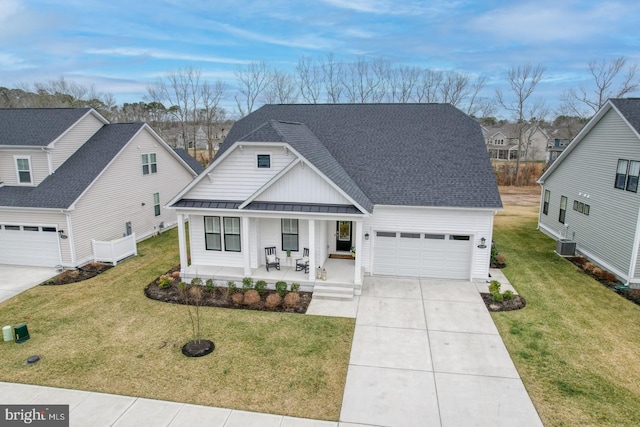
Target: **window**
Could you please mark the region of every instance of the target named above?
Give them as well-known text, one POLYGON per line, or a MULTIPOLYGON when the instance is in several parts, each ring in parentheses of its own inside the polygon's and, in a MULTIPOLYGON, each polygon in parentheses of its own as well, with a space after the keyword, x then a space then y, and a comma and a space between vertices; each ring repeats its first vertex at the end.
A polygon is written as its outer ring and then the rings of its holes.
POLYGON ((402 238, 406 238, 419 239, 421 235, 418 233, 400 233, 400 237, 402 238))
POLYGON ((619 158, 616 173, 616 177, 614 187, 619 189, 623 189, 632 192, 637 192, 640 173, 640 161, 627 160, 619 158))
POLYGON ((445 235, 443 234, 425 234, 425 239, 439 240, 443 240, 445 239, 445 235))
POLYGON ((590 212, 590 205, 585 204, 584 206, 583 213, 583 214, 588 216, 590 212))
POLYGON ((627 169, 628 165, 628 161, 620 159, 618 163, 615 182, 615 188, 624 189, 625 186, 627 169))
POLYGON ((235 217, 223 217, 224 227, 224 239, 225 251, 237 252, 241 252, 240 231, 240 218, 235 217))
POLYGON ((626 191, 637 192, 638 186, 638 181, 640 173, 640 162, 636 161, 630 161, 629 164, 627 180, 626 185, 626 191))
POLYGON ((545 190, 543 206, 543 214, 548 215, 549 206, 550 196, 550 192, 549 190, 545 190))
POLYGON ((157 173, 157 168, 156 153, 151 153, 149 154, 143 154, 141 155, 143 175, 147 175, 151 173, 157 173))
POLYGON ((159 193, 154 193, 153 196, 154 216, 159 216, 161 213, 160 204, 160 200, 159 193))
POLYGON ((564 224, 565 222, 566 211, 567 201, 567 197, 563 196, 561 196, 560 206, 559 217, 559 222, 564 224))
POLYGON ((297 252, 299 250, 298 219, 281 219, 282 241, 282 250, 285 251, 289 250, 297 252))
POLYGON ((590 206, 582 202, 575 200, 573 204, 573 209, 578 212, 588 216, 590 211, 590 206))
POLYGON ((469 241, 470 240, 470 236, 466 235, 449 235, 449 240, 465 241, 469 241))
POLYGON ((5 225, 4 228, 5 230, 9 231, 18 231, 20 230, 20 226, 14 225, 5 225))
POLYGON ((221 241, 220 222, 220 217, 215 216, 213 217, 204 217, 205 235, 205 246, 206 250, 212 250, 221 251, 222 249, 221 241))
POLYGON ((30 161, 30 157, 16 157, 16 164, 18 180, 18 184, 32 184, 32 179, 30 161))
POLYGON ((394 232, 376 232, 376 236, 381 237, 396 237, 396 233, 394 232))
POLYGON ((39 231, 39 227, 37 226, 23 226, 23 230, 26 231, 39 231))
POLYGON ((270 155, 266 154, 258 154, 257 157, 257 167, 260 168, 270 168, 270 155))
POLYGON ((55 232, 57 231, 55 227, 42 227, 42 231, 45 232, 55 232))

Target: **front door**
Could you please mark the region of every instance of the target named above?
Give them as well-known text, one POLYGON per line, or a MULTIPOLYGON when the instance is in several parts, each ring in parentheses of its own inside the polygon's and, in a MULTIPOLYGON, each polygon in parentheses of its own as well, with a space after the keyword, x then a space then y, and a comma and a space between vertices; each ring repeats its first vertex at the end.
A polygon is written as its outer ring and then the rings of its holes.
POLYGON ((352 221, 337 221, 337 230, 336 234, 337 238, 336 243, 336 251, 350 251, 352 246, 351 241, 351 237, 352 221))

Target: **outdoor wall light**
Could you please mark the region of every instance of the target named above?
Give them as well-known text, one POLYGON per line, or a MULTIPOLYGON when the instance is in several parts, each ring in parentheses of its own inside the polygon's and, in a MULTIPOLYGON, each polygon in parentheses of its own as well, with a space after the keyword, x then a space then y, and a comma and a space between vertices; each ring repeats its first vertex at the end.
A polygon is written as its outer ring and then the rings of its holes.
POLYGON ((486 243, 486 238, 482 237, 480 240, 481 244, 476 247, 481 248, 483 249, 487 247, 485 243, 486 243))
POLYGON ((365 240, 369 240, 369 233, 365 233, 364 238, 365 236, 365 240))
POLYGON ((67 239, 68 237, 68 236, 64 234, 64 230, 58 230, 58 232, 60 239, 67 239))

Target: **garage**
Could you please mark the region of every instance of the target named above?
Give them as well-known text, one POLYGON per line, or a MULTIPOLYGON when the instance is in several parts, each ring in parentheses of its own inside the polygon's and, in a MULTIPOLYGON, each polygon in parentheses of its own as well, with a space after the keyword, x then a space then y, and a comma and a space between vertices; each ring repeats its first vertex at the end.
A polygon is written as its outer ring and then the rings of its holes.
POLYGON ((395 232, 377 231, 375 235, 374 262, 374 274, 382 275, 462 279, 470 279, 470 274, 473 236, 462 234, 424 233, 406 232, 395 232))
POLYGON ((0 226, 0 262, 3 264, 8 264, 53 267, 62 263, 61 262, 58 233, 55 227, 51 227, 38 225, 8 225, 4 224, 0 226))

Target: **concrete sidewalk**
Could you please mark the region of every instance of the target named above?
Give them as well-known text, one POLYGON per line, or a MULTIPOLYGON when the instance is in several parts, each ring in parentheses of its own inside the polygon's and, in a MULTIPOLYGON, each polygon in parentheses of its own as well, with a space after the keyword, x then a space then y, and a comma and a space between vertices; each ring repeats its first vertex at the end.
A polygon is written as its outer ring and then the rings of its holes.
MULTIPOLYGON (((362 295, 349 301, 313 300, 307 314, 355 317, 356 324, 339 422, 330 422, 106 394, 0 382, 0 404, 70 404, 70 426, 151 426, 271 427, 462 426, 543 426, 479 293, 485 289, 487 283, 434 279, 415 279, 366 277, 362 295)), ((511 287, 502 275, 503 290, 511 287)))

